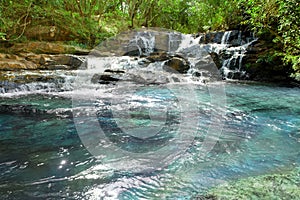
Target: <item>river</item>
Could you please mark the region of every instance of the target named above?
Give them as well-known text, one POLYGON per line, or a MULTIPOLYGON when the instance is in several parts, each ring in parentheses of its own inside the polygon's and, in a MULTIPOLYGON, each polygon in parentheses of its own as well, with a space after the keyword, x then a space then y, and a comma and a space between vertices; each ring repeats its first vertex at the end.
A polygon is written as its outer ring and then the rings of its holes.
MULTIPOLYGON (((189 199, 205 193, 210 188, 227 182, 249 177, 283 172, 300 166, 300 88, 252 82, 226 81, 214 78, 214 70, 209 71, 212 75, 207 79, 193 76, 197 66, 185 73, 174 73, 163 68, 165 61, 147 63, 147 70, 143 67, 138 67, 144 58, 131 58, 127 56, 120 58, 106 59, 101 65, 93 63, 77 72, 55 71, 67 80, 47 83, 33 82, 19 85, 7 82, 0 97, 0 199, 189 199), (102 73, 106 70, 111 76, 95 76, 95 72, 102 73), (116 64, 107 71, 107 63, 116 64)), ((190 51, 183 50, 191 57, 188 61, 197 63, 190 51)), ((169 55, 174 60, 184 62, 183 58, 169 55)))

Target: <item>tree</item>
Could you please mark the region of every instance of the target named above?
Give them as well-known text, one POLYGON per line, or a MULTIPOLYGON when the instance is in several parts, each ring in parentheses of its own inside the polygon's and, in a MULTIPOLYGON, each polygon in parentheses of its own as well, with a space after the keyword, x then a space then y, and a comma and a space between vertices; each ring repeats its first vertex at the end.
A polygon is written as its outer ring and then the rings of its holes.
POLYGON ((246 12, 244 23, 251 25, 253 31, 257 32, 259 34, 271 35, 273 38, 273 42, 281 47, 281 50, 274 51, 273 56, 282 56, 283 60, 286 65, 292 65, 295 72, 291 75, 298 80, 300 80, 300 29, 299 31, 300 23, 300 4, 298 0, 267 0, 269 1, 261 0, 239 0, 240 9, 244 8, 246 12))

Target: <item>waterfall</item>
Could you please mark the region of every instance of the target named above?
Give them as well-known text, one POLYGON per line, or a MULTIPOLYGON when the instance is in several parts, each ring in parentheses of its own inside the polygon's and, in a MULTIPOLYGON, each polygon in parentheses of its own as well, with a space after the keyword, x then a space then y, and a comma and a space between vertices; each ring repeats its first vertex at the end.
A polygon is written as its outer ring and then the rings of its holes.
POLYGON ((76 72, 74 71, 55 70, 51 71, 36 71, 31 71, 7 72, 6 76, 8 77, 8 80, 0 81, 0 95, 10 96, 27 94, 38 93, 45 93, 43 94, 52 93, 58 93, 69 92, 73 90, 73 85, 75 78, 76 72))
POLYGON ((226 31, 222 37, 221 44, 224 44, 222 45, 226 44, 225 45, 228 44, 229 36, 230 38, 231 31, 226 31))
POLYGON ((245 68, 243 65, 243 60, 246 55, 248 47, 257 40, 252 33, 250 36, 244 36, 242 31, 232 30, 234 31, 227 31, 223 33, 221 39, 217 39, 222 32, 213 32, 201 36, 209 39, 209 41, 203 40, 200 39, 200 44, 210 53, 216 53, 218 56, 218 60, 221 60, 220 67, 220 71, 224 78, 225 79, 247 79, 247 74, 245 68))
POLYGON ((77 63, 85 61, 78 70, 73 70, 69 69, 63 70, 26 70, 14 72, 10 71, 2 72, 0 79, 5 81, 0 82, 0 94, 47 93, 64 93, 72 91, 78 87, 96 89, 105 88, 107 84, 118 84, 119 81, 124 82, 131 82, 137 84, 154 84, 185 83, 191 82, 196 83, 219 80, 216 65, 219 65, 220 71, 224 78, 229 79, 237 79, 247 77, 243 64, 243 60, 248 47, 256 40, 253 35, 245 37, 241 31, 234 31, 218 32, 214 35, 210 33, 195 38, 193 35, 187 35, 172 31, 150 30, 142 30, 136 31, 121 35, 103 45, 86 57, 79 57, 75 59, 77 63), (209 54, 213 52, 217 54, 221 63, 217 63, 209 54))
POLYGON ((145 31, 143 32, 137 32, 137 33, 134 37, 134 38, 129 41, 129 45, 128 45, 131 50, 138 50, 140 56, 141 55, 148 55, 154 51, 155 45, 154 47, 155 42, 155 38, 153 34, 151 32, 147 32, 145 31))
MULTIPOLYGON (((98 88, 98 90, 106 88, 105 84, 109 83, 113 83, 117 85, 121 82, 131 82, 137 84, 154 84, 185 83, 189 82, 202 83, 210 80, 216 79, 217 74, 215 65, 206 50, 200 47, 198 38, 195 39, 192 35, 185 35, 177 32, 151 31, 142 31, 137 33, 129 39, 129 43, 125 46, 128 52, 124 52, 121 48, 122 56, 115 56, 97 57, 89 56, 87 59, 88 70, 84 70, 80 71, 77 80, 78 84, 75 88, 82 88, 83 93, 88 88, 93 89, 98 88)), ((116 38, 117 42, 120 39, 116 38)))

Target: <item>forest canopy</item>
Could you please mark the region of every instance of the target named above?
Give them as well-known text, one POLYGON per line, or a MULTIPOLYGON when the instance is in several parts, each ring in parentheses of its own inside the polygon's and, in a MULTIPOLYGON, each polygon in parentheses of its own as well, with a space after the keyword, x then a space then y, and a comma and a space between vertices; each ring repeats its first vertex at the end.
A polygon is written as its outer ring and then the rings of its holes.
POLYGON ((277 56, 282 58, 287 65, 292 65, 294 70, 294 77, 300 81, 300 4, 298 0, 192 0, 77 0, 25 0, 20 2, 9 0, 0 0, 0 42, 25 42, 33 38, 28 38, 29 32, 42 32, 44 27, 51 27, 60 31, 66 37, 56 38, 56 39, 91 47, 108 37, 115 35, 122 31, 134 28, 145 27, 159 27, 176 30, 185 33, 192 33, 236 29, 252 31, 261 37, 265 37, 277 47, 270 51, 270 59, 277 56))

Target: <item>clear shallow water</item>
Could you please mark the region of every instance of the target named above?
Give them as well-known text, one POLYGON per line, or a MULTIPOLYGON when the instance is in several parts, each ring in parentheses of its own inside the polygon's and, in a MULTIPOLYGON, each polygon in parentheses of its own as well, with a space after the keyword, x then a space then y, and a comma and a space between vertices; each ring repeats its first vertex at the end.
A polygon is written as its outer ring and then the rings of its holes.
MULTIPOLYGON (((86 149, 77 133, 72 114, 72 102, 70 98, 51 95, 29 95, 10 98, 4 97, 0 100, 1 109, 0 122, 0 195, 1 199, 129 199, 177 199, 190 198, 215 185, 245 177, 278 172, 300 166, 300 89, 271 86, 235 84, 226 83, 227 109, 222 135, 215 139, 216 143, 213 149, 204 156, 200 156, 201 145, 206 135, 212 108, 208 92, 205 88, 199 87, 196 93, 200 103, 185 116, 191 119, 196 117, 198 121, 197 134, 193 141, 181 155, 167 164, 164 168, 151 171, 135 172, 131 169, 115 170, 105 165, 105 159, 114 156, 109 152, 103 152, 103 159, 97 159, 86 149)), ((148 97, 144 99, 134 99, 135 104, 130 104, 129 115, 121 115, 124 106, 118 106, 114 114, 124 130, 129 130, 132 124, 145 127, 151 123, 160 127, 161 108, 170 110, 168 129, 163 130, 160 137, 153 137, 153 144, 158 145, 154 147, 150 143, 145 145, 134 140, 126 140, 126 135, 111 138, 115 143, 129 150, 144 150, 158 148, 160 143, 173 138, 180 123, 178 116, 181 111, 177 109, 176 100, 171 94, 157 87, 147 87, 135 93, 148 97), (151 108, 152 118, 148 116, 151 108)), ((99 98, 96 105, 98 120, 110 135, 116 132, 111 116, 107 115, 107 99, 99 98)), ((90 127, 87 122, 85 135, 93 134, 94 127, 90 127)), ((120 165, 129 163, 125 158, 118 158, 116 162, 120 165)), ((125 101, 122 105, 129 103, 125 101)))

